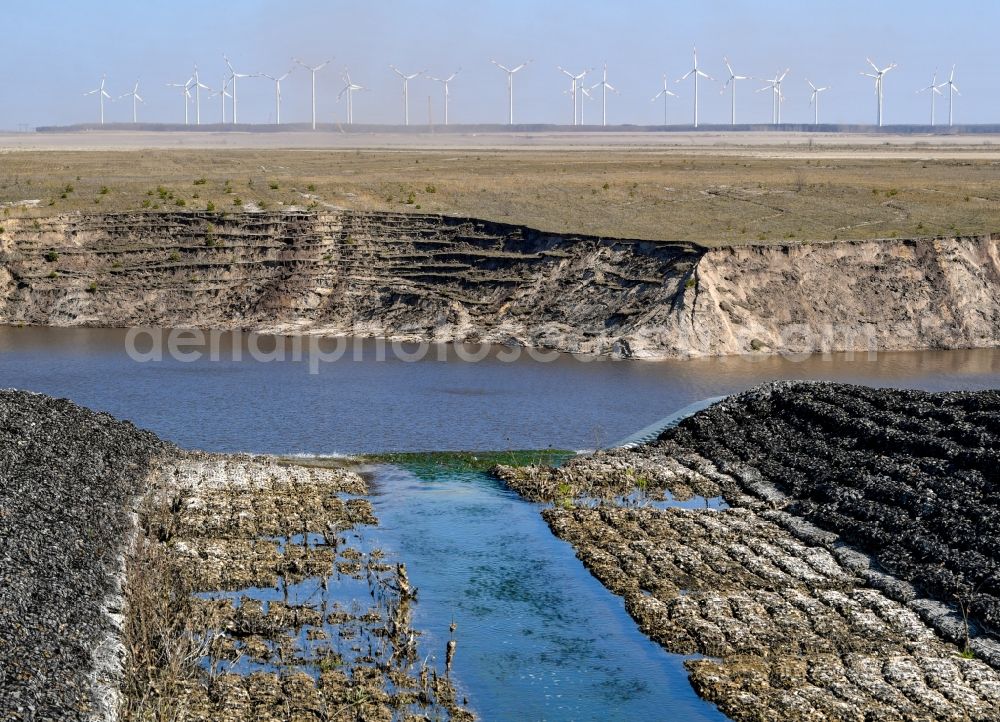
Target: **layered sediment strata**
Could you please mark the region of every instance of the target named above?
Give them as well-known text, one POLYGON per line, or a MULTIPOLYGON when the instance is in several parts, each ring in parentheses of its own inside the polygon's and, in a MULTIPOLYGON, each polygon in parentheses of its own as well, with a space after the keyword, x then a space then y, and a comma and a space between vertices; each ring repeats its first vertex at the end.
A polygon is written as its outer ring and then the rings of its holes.
POLYGON ((372 336, 413 340, 491 342, 642 358, 836 350, 990 347, 1000 344, 1000 248, 994 236, 705 248, 694 243, 644 241, 552 233, 476 219, 414 213, 285 210, 281 212, 72 214, 37 220, 9 219, 0 238, 0 322, 9 324, 237 328, 264 332, 372 336))
POLYGON ((990 526, 994 517, 996 432, 997 393, 930 394, 813 383, 778 383, 737 395, 688 419, 650 445, 578 457, 557 468, 497 468, 498 475, 526 497, 556 504, 542 512, 554 533, 573 544, 581 561, 612 591, 624 597, 627 609, 647 634, 673 652, 706 656, 687 663, 697 691, 737 720, 790 719, 1000 719, 1000 648, 990 616, 995 592, 990 526), (689 498, 722 495, 731 508, 654 508, 654 500, 689 498))

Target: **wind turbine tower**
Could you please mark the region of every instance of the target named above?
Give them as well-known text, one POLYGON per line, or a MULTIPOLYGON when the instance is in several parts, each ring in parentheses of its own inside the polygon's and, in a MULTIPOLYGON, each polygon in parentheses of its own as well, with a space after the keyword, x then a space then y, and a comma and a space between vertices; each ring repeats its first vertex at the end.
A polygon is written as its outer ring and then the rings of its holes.
POLYGON ((719 93, 723 94, 728 86, 732 85, 731 96, 731 125, 736 125, 736 85, 738 81, 743 80, 750 79, 750 76, 743 76, 735 74, 727 57, 724 57, 723 59, 729 73, 729 77, 719 93))
POLYGON ((699 124, 698 112, 699 98, 698 92, 699 84, 699 76, 704 77, 711 81, 713 78, 698 68, 697 55, 697 51, 695 47, 693 50, 693 68, 687 72, 684 76, 677 80, 678 84, 690 76, 694 75, 694 100, 693 125, 696 129, 699 124))
POLYGON ((513 99, 513 78, 514 74, 525 68, 532 60, 526 61, 514 68, 510 68, 499 63, 495 60, 491 58, 491 62, 507 74, 507 84, 509 113, 508 124, 512 126, 514 122, 513 99))
POLYGON ((316 73, 332 61, 331 60, 325 61, 319 65, 314 67, 310 67, 298 59, 293 59, 294 62, 310 71, 311 75, 311 101, 312 109, 311 124, 312 130, 316 130, 316 73))
POLYGON ((408 82, 426 72, 424 71, 417 72, 409 75, 403 73, 394 66, 390 65, 389 67, 402 79, 403 87, 404 121, 404 125, 409 126, 408 82))
POLYGON ((281 93, 281 83, 294 69, 294 67, 284 74, 278 77, 262 73, 259 74, 259 77, 263 77, 272 80, 275 84, 275 90, 276 110, 275 123, 280 125, 281 93))
POLYGON ((941 85, 947 85, 949 89, 949 126, 953 126, 953 107, 954 95, 961 95, 957 87, 954 82, 955 69, 955 65, 953 65, 948 81, 947 81, 941 85))
POLYGON ((183 83, 168 83, 168 87, 176 87, 181 89, 184 106, 184 124, 189 125, 189 102, 192 97, 190 90, 191 86, 191 80, 190 78, 183 83))
POLYGON ((348 100, 348 124, 353 126, 353 92, 366 89, 362 86, 351 81, 352 80, 346 67, 342 76, 345 82, 345 86, 337 96, 337 102, 346 92, 348 100))
POLYGON ((942 95, 940 88, 948 84, 948 83, 937 84, 937 69, 935 69, 932 79, 932 83, 930 85, 918 90, 917 93, 925 92, 929 92, 931 104, 930 119, 930 123, 931 127, 935 126, 936 120, 936 95, 942 95))
MULTIPOLYGON (((558 70, 570 78, 572 83, 571 88, 571 94, 573 105, 573 126, 578 125, 577 107, 577 103, 579 91, 582 87, 581 83, 585 77, 590 71, 589 69, 575 75, 560 66, 557 66, 558 70)), ((581 104, 580 113, 582 117, 582 102, 581 104)))
POLYGON ((859 73, 864 76, 873 78, 875 83, 875 88, 877 99, 877 123, 878 127, 883 127, 884 94, 883 90, 884 86, 884 75, 891 70, 898 66, 894 63, 881 69, 877 67, 870 58, 866 58, 867 61, 875 71, 875 74, 864 72, 859 73))
POLYGON ((602 87, 602 126, 607 126, 607 92, 609 90, 616 94, 620 94, 607 80, 607 65, 605 62, 603 69, 602 81, 591 89, 598 87, 598 86, 602 87))
POLYGON ((579 117, 581 126, 584 125, 584 99, 593 101, 594 97, 591 93, 591 91, 601 87, 601 83, 596 83, 590 87, 585 86, 581 86, 580 89, 581 96, 580 101, 580 113, 579 117))
POLYGON ((220 90, 210 93, 209 98, 213 97, 217 95, 221 96, 221 123, 226 124, 226 97, 232 98, 233 97, 228 91, 229 82, 233 82, 233 77, 227 78, 224 77, 221 85, 220 90))
POLYGON ((127 97, 132 97, 132 120, 133 124, 137 123, 137 102, 144 102, 141 96, 138 95, 139 80, 136 80, 133 90, 119 96, 119 99, 127 97))
POLYGON ((812 90, 810 99, 810 103, 814 108, 814 125, 819 125, 819 94, 831 88, 829 86, 819 87, 815 86, 812 82, 806 79, 806 81, 812 90))
POLYGON ((450 93, 449 84, 461 71, 461 67, 448 77, 443 79, 428 75, 427 78, 433 81, 442 83, 444 91, 444 125, 449 125, 449 115, 450 93))
POLYGON ((252 74, 240 73, 236 73, 228 57, 224 55, 224 60, 230 72, 230 76, 229 80, 232 84, 233 116, 233 123, 234 125, 238 123, 238 114, 237 79, 242 78, 252 77, 252 74))
POLYGON ((668 97, 678 97, 676 94, 669 90, 668 85, 668 78, 664 73, 663 80, 663 87, 661 91, 650 100, 654 102, 662 96, 663 98, 663 123, 665 127, 667 123, 668 97))
POLYGON ((790 69, 787 68, 783 73, 777 73, 773 79, 767 79, 763 81, 768 84, 763 88, 759 89, 757 92, 771 91, 772 95, 772 124, 776 125, 781 123, 781 105, 784 101, 784 96, 781 90, 781 86, 790 69))
POLYGON ((100 86, 94 90, 88 91, 83 94, 85 96, 97 94, 99 99, 100 111, 100 124, 104 125, 104 99, 106 98, 110 99, 111 97, 105 89, 106 80, 106 76, 102 75, 100 86))
POLYGON ((191 78, 189 79, 190 87, 194 88, 195 92, 196 125, 200 125, 200 90, 202 89, 211 90, 208 86, 200 82, 198 67, 195 65, 191 78))

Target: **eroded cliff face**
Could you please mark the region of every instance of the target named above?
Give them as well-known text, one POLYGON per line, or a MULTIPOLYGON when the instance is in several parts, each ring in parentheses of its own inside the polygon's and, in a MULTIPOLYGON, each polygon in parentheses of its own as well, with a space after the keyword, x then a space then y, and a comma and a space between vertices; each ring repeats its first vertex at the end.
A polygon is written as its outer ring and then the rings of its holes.
POLYGON ((441 341, 485 341, 646 358, 786 351, 991 346, 1000 340, 1000 254, 994 237, 704 249, 694 244, 560 235, 480 220, 417 214, 286 211, 282 212, 77 214, 38 220, 7 220, 0 241, 0 322, 9 324, 239 328, 263 332, 344 334, 441 341))
POLYGON ((752 350, 789 352, 991 347, 1000 343, 1000 249, 997 237, 991 236, 906 240, 883 240, 771 246, 749 246, 714 249, 706 253, 697 266, 695 293, 685 298, 690 314, 688 349, 695 355, 737 354, 752 350))

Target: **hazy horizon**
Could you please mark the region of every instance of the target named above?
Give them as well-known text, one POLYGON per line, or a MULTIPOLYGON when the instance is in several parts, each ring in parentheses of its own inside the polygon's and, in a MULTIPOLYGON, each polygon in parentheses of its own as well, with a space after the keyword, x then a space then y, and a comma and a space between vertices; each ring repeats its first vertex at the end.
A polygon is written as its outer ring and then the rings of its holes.
MULTIPOLYGON (((366 90, 355 95, 355 123, 402 123, 402 82, 387 66, 444 77, 463 68, 451 85, 450 121, 454 123, 494 123, 507 121, 506 78, 489 60, 511 65, 534 61, 515 77, 515 123, 572 123, 568 78, 558 73, 557 64, 576 72, 593 67, 587 86, 599 82, 602 64, 608 63, 608 79, 621 95, 608 94, 608 123, 661 124, 663 103, 650 101, 668 74, 670 89, 681 97, 670 99, 669 123, 691 123, 693 95, 691 79, 675 83, 692 66, 691 47, 697 44, 701 68, 716 79, 700 81, 700 122, 713 125, 730 121, 730 96, 719 92, 728 74, 721 58, 728 54, 736 73, 755 77, 738 84, 737 122, 770 123, 771 96, 760 79, 790 68, 784 87, 783 122, 812 122, 807 79, 831 89, 821 95, 821 123, 874 123, 875 97, 866 55, 880 65, 899 64, 885 79, 885 124, 927 123, 930 99, 916 90, 929 84, 936 67, 940 84, 957 63, 955 123, 1000 123, 1000 82, 992 33, 1000 17, 1000 7, 958 1, 947 8, 928 2, 886 3, 879 6, 851 2, 806 4, 775 0, 753 3, 716 1, 673 7, 647 0, 622 5, 608 2, 550 2, 541 7, 521 0, 464 5, 435 0, 414 6, 393 0, 366 6, 337 2, 248 0, 237 5, 203 5, 181 0, 170 5, 144 6, 113 0, 96 7, 44 0, 6 7, 11 32, 4 51, 9 68, 6 101, 0 109, 0 129, 98 122, 98 100, 82 94, 97 87, 106 72, 108 93, 117 98, 140 79, 140 122, 184 122, 181 92, 165 84, 185 81, 197 63, 202 82, 217 90, 227 72, 222 56, 227 53, 239 72, 278 75, 296 67, 282 85, 282 122, 308 122, 310 115, 309 72, 293 64, 293 56, 311 65, 334 58, 317 76, 319 122, 346 121, 346 101, 337 102, 344 65, 366 90)), ((240 122, 263 123, 274 121, 274 83, 262 78, 239 79, 240 122)), ((443 121, 442 85, 421 77, 410 83, 410 122, 427 123, 428 109, 435 124, 443 121)), ((131 121, 131 101, 127 98, 105 105, 106 122, 131 121)), ((220 99, 201 92, 201 122, 220 121, 220 99)), ((584 122, 593 125, 602 120, 600 89, 584 105, 584 122)), ((937 122, 947 123, 948 104, 946 95, 938 97, 937 122)))

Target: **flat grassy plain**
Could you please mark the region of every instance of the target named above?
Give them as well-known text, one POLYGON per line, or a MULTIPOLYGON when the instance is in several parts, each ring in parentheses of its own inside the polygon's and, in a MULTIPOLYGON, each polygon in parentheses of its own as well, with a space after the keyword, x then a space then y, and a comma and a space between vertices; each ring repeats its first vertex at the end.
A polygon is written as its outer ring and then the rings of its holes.
POLYGON ((949 146, 939 154, 932 145, 919 144, 901 152, 864 145, 830 148, 802 144, 779 146, 666 147, 366 148, 347 149, 195 148, 8 150, 0 153, 0 215, 7 217, 44 216, 74 211, 93 212, 145 209, 154 212, 188 210, 236 211, 251 203, 262 209, 333 207, 445 213, 522 224, 545 230, 660 240, 689 240, 711 245, 972 234, 1000 231, 1000 148, 949 146))

